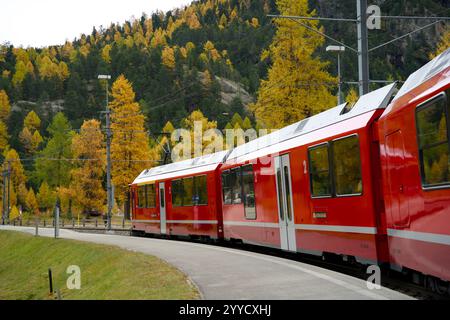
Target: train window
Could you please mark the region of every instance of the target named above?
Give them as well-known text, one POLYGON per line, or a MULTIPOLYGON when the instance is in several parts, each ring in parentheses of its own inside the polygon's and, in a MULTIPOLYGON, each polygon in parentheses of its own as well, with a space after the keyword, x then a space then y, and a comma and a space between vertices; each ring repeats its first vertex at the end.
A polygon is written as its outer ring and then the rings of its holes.
POLYGON ((172 205, 175 206, 182 206, 183 194, 183 184, 181 179, 177 179, 179 180, 173 180, 171 183, 172 201, 172 205))
POLYGON ((311 193, 313 197, 331 196, 331 179, 329 167, 328 144, 325 144, 317 146, 308 149, 309 159, 310 171, 311 193))
POLYGON ((289 169, 287 165, 283 165, 284 179, 285 186, 286 198, 287 216, 288 220, 292 221, 292 217, 291 198, 291 194, 289 176, 289 169))
POLYGON ((428 187, 446 185, 450 184, 450 173, 448 127, 448 109, 446 95, 442 94, 426 104, 419 107, 416 112, 416 121, 422 181, 424 187, 428 187))
POLYGON ((143 184, 142 186, 138 186, 138 208, 145 208, 146 206, 146 196, 145 187, 143 184))
POLYGON ((231 204, 232 202, 231 197, 232 199, 232 190, 230 182, 230 172, 231 171, 227 170, 222 173, 222 184, 223 200, 224 204, 231 204))
POLYGON ((193 177, 188 177, 190 178, 183 178, 183 188, 182 205, 185 206, 191 206, 193 205, 193 201, 194 187, 193 177))
POLYGON ((280 209, 279 215, 280 213, 280 220, 283 221, 284 221, 284 213, 283 198, 282 185, 282 181, 281 166, 278 166, 276 170, 277 170, 276 175, 277 181, 278 197, 279 211, 280 209))
POLYGON ((252 165, 247 165, 242 167, 242 183, 243 191, 242 193, 244 201, 245 215, 245 219, 256 219, 255 193, 254 188, 254 176, 253 169, 252 165))
POLYGON ((242 195, 241 174, 241 168, 239 167, 237 168, 233 168, 230 172, 230 177, 229 175, 230 181, 229 179, 232 190, 231 197, 231 203, 234 204, 238 204, 242 203, 242 195))
POLYGON ((146 207, 149 208, 155 208, 156 206, 156 193, 155 184, 145 185, 146 189, 147 201, 146 207))
POLYGON ((199 176, 195 176, 194 179, 194 191, 195 189, 193 201, 194 205, 205 205, 208 203, 207 190, 207 177, 206 175, 203 175, 199 176))
POLYGON ((238 204, 242 203, 242 186, 241 179, 242 181, 241 168, 239 167, 227 170, 222 173, 222 180, 223 200, 224 204, 238 204))
POLYGON ((361 164, 359 144, 359 139, 357 135, 353 135, 342 139, 334 140, 332 144, 333 152, 333 172, 335 192, 337 196, 342 195, 356 195, 362 193, 362 187, 361 164))

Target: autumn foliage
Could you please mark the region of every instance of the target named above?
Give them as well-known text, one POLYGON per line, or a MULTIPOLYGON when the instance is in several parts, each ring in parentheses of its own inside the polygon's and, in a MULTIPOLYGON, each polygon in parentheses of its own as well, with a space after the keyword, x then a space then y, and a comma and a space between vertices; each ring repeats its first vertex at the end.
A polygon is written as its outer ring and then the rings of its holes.
MULTIPOLYGON (((267 128, 279 128, 293 123, 334 106, 335 99, 330 91, 337 81, 326 70, 327 63, 313 56, 315 49, 324 43, 324 37, 301 26, 295 21, 287 19, 276 19, 277 30, 274 39, 268 50, 263 53, 262 59, 270 58, 273 62, 268 74, 268 78, 262 81, 259 89, 257 102, 251 106, 258 120, 267 128)), ((311 16, 315 15, 309 11, 307 0, 277 0, 276 2, 281 14, 291 16, 311 16)), ((323 30, 319 26, 317 21, 307 20, 302 23, 315 30, 323 30)))
POLYGON ((111 118, 112 122, 111 127, 113 136, 111 148, 112 160, 112 181, 116 188, 116 197, 118 201, 123 202, 128 189, 128 185, 144 168, 148 168, 154 165, 150 157, 149 141, 144 125, 145 117, 141 112, 139 104, 135 100, 135 94, 133 90, 132 84, 122 75, 117 78, 112 87, 111 93, 112 99, 109 105, 112 113, 111 118))

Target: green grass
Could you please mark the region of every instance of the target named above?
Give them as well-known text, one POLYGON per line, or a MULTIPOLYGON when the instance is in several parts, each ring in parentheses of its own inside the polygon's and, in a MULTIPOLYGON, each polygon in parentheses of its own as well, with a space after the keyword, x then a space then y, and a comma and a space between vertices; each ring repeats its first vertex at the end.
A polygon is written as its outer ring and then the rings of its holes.
POLYGON ((52 268, 53 276, 54 290, 59 289, 63 299, 196 299, 200 296, 197 291, 188 281, 186 276, 173 267, 155 257, 125 250, 115 247, 68 240, 39 237, 18 232, 0 231, 0 300, 9 299, 54 299, 49 295, 48 268, 52 268), (69 290, 66 286, 67 279, 70 275, 65 273, 69 265, 78 265, 81 270, 81 289, 75 289, 69 290))

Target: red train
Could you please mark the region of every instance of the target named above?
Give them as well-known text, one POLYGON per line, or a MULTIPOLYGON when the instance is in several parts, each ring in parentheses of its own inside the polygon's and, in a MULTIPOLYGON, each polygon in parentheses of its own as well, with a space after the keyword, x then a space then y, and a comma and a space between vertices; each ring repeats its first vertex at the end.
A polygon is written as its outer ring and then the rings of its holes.
POLYGON ((411 271, 423 279, 423 275, 440 285, 448 285, 450 277, 450 48, 442 54, 411 75, 398 92, 394 83, 363 96, 353 105, 343 104, 227 151, 158 167, 142 172, 131 185, 133 230, 157 234, 180 235, 231 240, 317 255, 333 254, 365 264, 388 264, 395 270, 411 271))

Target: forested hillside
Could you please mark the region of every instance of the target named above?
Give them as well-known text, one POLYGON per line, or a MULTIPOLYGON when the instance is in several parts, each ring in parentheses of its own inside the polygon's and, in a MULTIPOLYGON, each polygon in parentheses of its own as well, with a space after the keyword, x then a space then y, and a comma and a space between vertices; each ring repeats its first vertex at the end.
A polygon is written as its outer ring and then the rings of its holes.
MULTIPOLYGON (((227 106, 221 103, 220 86, 213 76, 223 77, 241 83, 250 94, 255 94, 259 86, 259 81, 266 76, 270 60, 260 60, 261 53, 271 42, 275 29, 271 19, 267 18, 266 14, 278 12, 274 0, 202 0, 193 2, 192 6, 165 13, 161 12, 151 13, 123 23, 102 27, 94 27, 92 33, 60 46, 53 46, 46 48, 14 48, 5 43, 0 48, 0 89, 5 89, 16 111, 34 108, 42 118, 61 108, 75 127, 80 127, 83 119, 97 117, 104 104, 104 92, 96 78, 99 73, 109 73, 114 78, 123 73, 133 84, 137 99, 148 117, 147 126, 156 132, 160 131, 165 122, 169 120, 176 124, 193 110, 200 108, 207 117, 217 119, 219 127, 224 127, 229 120, 221 114, 226 111, 245 113, 237 99, 227 106), (34 103, 20 105, 20 100, 34 103), (199 72, 207 71, 204 77, 199 72)), ((377 50, 371 54, 371 79, 383 80, 390 79, 402 80, 412 71, 427 61, 429 53, 434 50, 443 27, 438 25, 409 38, 377 50)), ((406 1, 377 0, 383 14, 398 15, 450 15, 447 1, 420 0, 406 1)), ((353 17, 357 14, 355 0, 332 1, 328 0, 310 0, 310 9, 315 9, 317 15, 333 17, 353 17)), ((421 22, 395 20, 384 22, 382 30, 370 31, 370 46, 392 39, 393 35, 400 35, 417 27, 421 22)), ((324 22, 324 32, 356 48, 356 29, 350 22, 324 22)), ((354 53, 346 52, 343 58, 344 81, 357 81, 356 57, 354 53)), ((325 60, 330 61, 329 72, 335 74, 335 57, 325 52, 324 47, 331 43, 327 42, 316 51, 325 60)), ((21 121, 26 113, 18 113, 11 118, 11 122, 21 121)))
MULTIPOLYGON (((288 33, 276 32, 283 25, 266 16, 280 12, 280 2, 287 13, 335 17, 356 18, 356 0, 309 0, 285 0, 199 0, 186 7, 167 12, 150 12, 124 22, 93 28, 92 32, 61 45, 38 48, 14 47, 6 42, 0 45, 0 148, 4 171, 12 164, 13 205, 21 205, 31 212, 45 211, 54 203, 55 192, 78 205, 83 210, 100 209, 104 203, 104 163, 98 166, 76 160, 97 158, 104 153, 103 116, 100 112, 105 109, 105 82, 97 79, 99 74, 111 74, 110 93, 115 112, 130 119, 116 122, 115 147, 118 154, 126 154, 128 161, 141 161, 145 157, 149 162, 129 162, 121 168, 118 163, 125 160, 123 156, 116 156, 113 175, 118 189, 122 188, 144 167, 153 165, 161 159, 162 153, 159 143, 167 138, 160 132, 170 132, 179 126, 192 130, 193 120, 203 120, 206 128, 247 128, 264 126, 276 128, 334 105, 336 88, 336 56, 325 51, 325 47, 332 43, 322 37, 310 35, 292 21, 283 28, 290 28, 288 33), (277 59, 287 59, 282 48, 304 48, 304 52, 293 57, 318 72, 309 75, 303 68, 297 75, 295 62, 284 69, 277 59), (294 80, 302 84, 298 94, 287 95, 294 80), (290 114, 279 115, 269 105, 289 108, 290 114), (98 190, 86 201, 85 189, 98 190), (131 128, 142 135, 127 135, 124 128, 131 128), (134 145, 132 149, 123 150, 124 143, 134 145), (131 158, 141 150, 140 160, 131 158), (318 90, 317 80, 326 84, 318 90), (299 100, 312 106, 298 106, 299 100), (150 137, 144 134, 149 129, 150 137)), ((403 80, 414 70, 426 62, 435 50, 444 31, 444 24, 439 24, 370 53, 371 78, 377 80, 403 80)), ((410 1, 374 0, 381 8, 383 15, 450 15, 449 2, 442 0, 418 0, 410 1)), ((384 21, 381 30, 370 31, 370 48, 418 28, 428 22, 395 19, 384 21)), ((351 46, 356 48, 356 27, 348 22, 323 22, 309 25, 351 46)), ((342 61, 344 81, 357 81, 357 56, 346 50, 342 61)), ((345 94, 355 85, 344 84, 345 94)))

